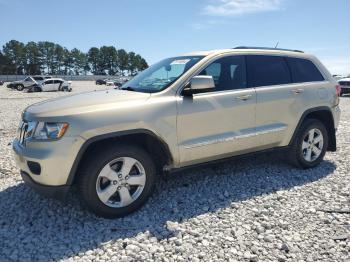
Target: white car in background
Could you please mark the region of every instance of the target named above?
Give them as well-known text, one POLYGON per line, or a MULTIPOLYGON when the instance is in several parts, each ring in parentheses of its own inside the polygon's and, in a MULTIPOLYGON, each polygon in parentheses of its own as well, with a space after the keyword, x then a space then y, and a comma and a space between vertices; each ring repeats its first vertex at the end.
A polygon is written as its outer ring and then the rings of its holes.
POLYGON ((66 91, 71 92, 72 90, 71 85, 71 81, 65 81, 64 79, 58 78, 52 78, 44 80, 42 83, 33 86, 30 90, 27 91, 32 92, 39 92, 44 91, 42 92, 57 91, 66 91))

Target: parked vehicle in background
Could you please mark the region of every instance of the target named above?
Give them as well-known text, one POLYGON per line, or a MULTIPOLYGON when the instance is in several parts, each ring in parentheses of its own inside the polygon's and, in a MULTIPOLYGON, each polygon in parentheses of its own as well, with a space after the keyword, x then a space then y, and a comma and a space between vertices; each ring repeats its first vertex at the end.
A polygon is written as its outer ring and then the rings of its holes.
POLYGON ((4 83, 4 81, 0 80, 0 85, 1 87, 4 83))
POLYGON ((342 97, 345 94, 350 94, 350 78, 343 78, 338 81, 339 84, 341 89, 340 94, 342 97))
POLYGON ((107 81, 106 79, 106 86, 114 86, 114 80, 112 80, 108 79, 107 81))
POLYGON ((72 90, 71 85, 71 81, 65 81, 64 79, 58 78, 51 78, 43 81, 42 83, 33 85, 33 86, 28 89, 29 92, 38 92, 59 91, 64 91, 71 92, 72 90))
POLYGON ((340 117, 338 84, 317 58, 299 51, 276 49, 238 47, 240 48, 195 52, 165 59, 153 65, 122 86, 120 90, 115 89, 84 93, 38 103, 26 108, 22 115, 17 137, 12 143, 16 161, 24 181, 40 193, 55 197, 64 196, 72 186, 77 186, 80 195, 87 207, 97 215, 110 218, 124 216, 140 208, 146 201, 153 191, 156 180, 164 173, 233 156, 268 150, 285 150, 290 163, 302 169, 315 167, 321 163, 327 151, 336 151, 336 130, 340 117))
POLYGON ((7 87, 9 88, 16 89, 19 91, 23 91, 21 90, 27 89, 35 85, 41 84, 44 80, 51 78, 51 76, 29 76, 24 79, 19 81, 14 81, 8 84, 7 87))
POLYGON ((106 79, 97 79, 95 83, 97 84, 95 85, 105 85, 106 83, 106 79))
POLYGON ((337 81, 338 81, 343 78, 344 78, 344 76, 338 75, 333 75, 333 78, 337 81))

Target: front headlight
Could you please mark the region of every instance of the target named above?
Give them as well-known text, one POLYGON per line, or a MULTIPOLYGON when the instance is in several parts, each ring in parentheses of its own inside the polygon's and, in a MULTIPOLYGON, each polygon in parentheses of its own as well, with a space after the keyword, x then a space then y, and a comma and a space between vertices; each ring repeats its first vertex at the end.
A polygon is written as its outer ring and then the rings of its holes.
POLYGON ((34 139, 43 140, 58 139, 62 137, 65 133, 69 126, 69 124, 67 123, 59 123, 41 122, 37 122, 36 129, 35 127, 35 132, 30 136, 34 138, 34 139))

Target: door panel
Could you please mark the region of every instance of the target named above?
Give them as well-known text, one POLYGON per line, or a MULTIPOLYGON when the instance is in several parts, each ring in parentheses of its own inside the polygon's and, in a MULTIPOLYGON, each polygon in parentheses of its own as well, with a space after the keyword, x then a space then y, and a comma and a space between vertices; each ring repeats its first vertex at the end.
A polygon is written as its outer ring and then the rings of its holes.
POLYGON ((249 87, 255 87, 257 96, 256 115, 256 127, 258 144, 262 149, 267 148, 284 145, 285 141, 294 125, 296 114, 301 106, 297 99, 302 95, 303 90, 301 86, 292 83, 292 77, 287 63, 285 57, 270 55, 248 55, 247 58, 248 77, 249 87))
POLYGON ((248 151, 255 147, 255 117, 256 95, 254 88, 246 88, 245 60, 243 56, 231 56, 218 59, 212 63, 199 74, 202 75, 211 75, 214 79, 216 91, 193 95, 192 97, 180 97, 178 100, 178 107, 177 128, 180 159, 182 165, 187 165, 210 160, 221 158, 226 155, 240 154, 248 151))
POLYGON ((206 159, 216 159, 225 154, 238 153, 243 152, 255 146, 255 111, 256 97, 254 88, 245 90, 226 92, 220 92, 208 94, 200 94, 196 95, 192 98, 184 97, 178 103, 178 137, 181 163, 186 163, 206 159), (242 100, 237 97, 250 95, 249 100, 242 100))
POLYGON ((298 119, 296 115, 301 107, 297 100, 297 96, 293 90, 299 87, 295 85, 283 85, 279 86, 256 88, 257 98, 256 124, 258 141, 259 145, 265 147, 270 148, 268 147, 282 146, 286 137, 287 137, 294 125, 295 120, 298 119))

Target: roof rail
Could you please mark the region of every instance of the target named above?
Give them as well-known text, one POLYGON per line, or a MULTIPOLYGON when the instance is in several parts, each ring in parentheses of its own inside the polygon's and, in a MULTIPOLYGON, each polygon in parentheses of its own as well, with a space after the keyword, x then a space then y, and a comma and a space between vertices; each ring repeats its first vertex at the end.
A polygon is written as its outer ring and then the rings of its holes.
POLYGON ((303 51, 297 50, 287 49, 277 48, 261 47, 253 47, 243 46, 239 46, 237 47, 232 48, 235 49, 253 49, 266 50, 270 50, 287 51, 296 52, 300 53, 304 53, 303 51))

